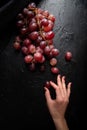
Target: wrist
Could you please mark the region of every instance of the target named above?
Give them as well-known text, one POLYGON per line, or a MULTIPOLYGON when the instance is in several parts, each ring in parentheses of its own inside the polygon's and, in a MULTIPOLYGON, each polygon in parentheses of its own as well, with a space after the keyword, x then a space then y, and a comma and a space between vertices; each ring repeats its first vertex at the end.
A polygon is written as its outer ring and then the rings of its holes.
POLYGON ((69 130, 66 120, 63 116, 62 118, 54 119, 53 119, 56 129, 57 130, 69 130))

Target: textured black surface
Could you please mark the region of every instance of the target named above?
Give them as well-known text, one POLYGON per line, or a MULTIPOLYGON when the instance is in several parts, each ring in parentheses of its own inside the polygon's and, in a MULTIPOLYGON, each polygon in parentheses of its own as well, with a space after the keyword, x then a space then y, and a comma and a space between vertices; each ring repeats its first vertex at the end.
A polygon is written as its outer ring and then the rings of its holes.
MULTIPOLYGON (((13 48, 13 41, 16 34, 15 23, 15 19, 13 23, 12 19, 11 22, 6 29, 2 29, 2 31, 0 31, 0 128, 11 128, 13 129, 15 127, 19 128, 38 129, 42 128, 51 130, 55 129, 54 125, 52 121, 46 106, 45 101, 43 85, 44 84, 46 80, 52 80, 56 82, 56 76, 52 75, 48 64, 45 72, 43 74, 37 70, 35 71, 37 72, 32 73, 27 69, 24 63, 22 54, 20 53, 16 53, 13 48)), ((82 128, 83 130, 86 125, 84 120, 86 116, 85 113, 86 107, 85 109, 86 93, 86 77, 87 69, 86 71, 87 63, 86 53, 87 45, 87 1, 85 0, 42 0, 38 5, 38 7, 42 7, 40 8, 47 10, 51 13, 55 15, 56 19, 54 30, 55 34, 54 41, 55 46, 60 50, 60 53, 58 57, 57 56, 58 62, 58 66, 60 70, 60 74, 66 76, 67 81, 72 81, 72 92, 71 94, 69 106, 67 110, 66 116, 70 130, 78 130, 82 128), (73 56, 73 58, 71 62, 67 63, 64 58, 64 54, 68 50, 72 52, 73 56)))

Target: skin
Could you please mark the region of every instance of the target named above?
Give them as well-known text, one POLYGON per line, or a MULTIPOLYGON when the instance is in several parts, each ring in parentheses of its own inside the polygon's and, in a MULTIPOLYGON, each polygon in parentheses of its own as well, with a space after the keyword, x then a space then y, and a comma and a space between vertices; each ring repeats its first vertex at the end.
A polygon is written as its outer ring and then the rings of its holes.
POLYGON ((65 76, 58 75, 57 78, 57 84, 56 84, 52 81, 50 81, 51 86, 52 86, 55 91, 56 95, 56 98, 54 99, 51 98, 50 91, 48 88, 44 87, 45 91, 45 96, 48 108, 54 122, 56 129, 57 130, 69 130, 65 117, 65 113, 69 102, 69 99, 71 91, 71 82, 69 82, 66 86, 65 80, 65 76))

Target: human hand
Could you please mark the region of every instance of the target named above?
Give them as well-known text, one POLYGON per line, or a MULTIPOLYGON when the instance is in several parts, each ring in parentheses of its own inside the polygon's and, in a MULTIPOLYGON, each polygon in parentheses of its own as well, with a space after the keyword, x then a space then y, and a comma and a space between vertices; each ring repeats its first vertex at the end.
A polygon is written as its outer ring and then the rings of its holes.
POLYGON ((51 97, 50 91, 47 87, 43 87, 45 88, 45 95, 47 103, 48 108, 51 115, 54 121, 55 120, 59 120, 64 119, 66 109, 69 102, 69 100, 71 89, 70 90, 71 86, 71 82, 69 82, 66 86, 65 80, 65 76, 62 76, 62 78, 59 74, 57 77, 57 84, 53 83, 55 82, 50 81, 50 85, 55 89, 56 97, 57 98, 53 99, 51 97))

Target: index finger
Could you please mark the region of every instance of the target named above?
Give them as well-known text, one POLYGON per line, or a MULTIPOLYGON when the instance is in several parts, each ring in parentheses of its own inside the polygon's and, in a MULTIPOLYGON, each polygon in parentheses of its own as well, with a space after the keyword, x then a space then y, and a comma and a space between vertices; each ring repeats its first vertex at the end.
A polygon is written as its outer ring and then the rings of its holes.
POLYGON ((50 82, 51 86, 55 89, 56 96, 57 98, 60 94, 61 93, 58 85, 51 81, 50 82))

